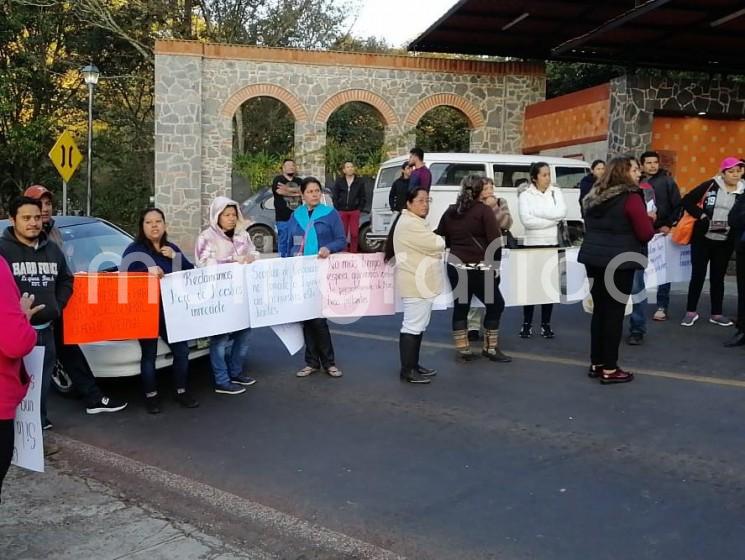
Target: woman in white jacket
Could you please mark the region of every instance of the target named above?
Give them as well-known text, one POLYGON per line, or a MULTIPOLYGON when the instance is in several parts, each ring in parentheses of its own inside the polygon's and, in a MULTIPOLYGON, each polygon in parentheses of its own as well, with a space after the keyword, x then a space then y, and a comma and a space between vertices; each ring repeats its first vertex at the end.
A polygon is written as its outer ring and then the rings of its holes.
MULTIPOLYGON (((550 166, 544 162, 535 162, 530 169, 530 186, 518 196, 519 217, 525 231, 522 243, 524 247, 559 247, 558 224, 566 218, 567 210, 561 189, 551 185, 550 166)), ((550 326, 553 304, 542 304, 541 309, 541 335, 545 338, 554 338, 554 333, 550 326)), ((534 306, 523 306, 523 326, 519 336, 529 339, 532 335, 532 325, 534 310, 534 306)))

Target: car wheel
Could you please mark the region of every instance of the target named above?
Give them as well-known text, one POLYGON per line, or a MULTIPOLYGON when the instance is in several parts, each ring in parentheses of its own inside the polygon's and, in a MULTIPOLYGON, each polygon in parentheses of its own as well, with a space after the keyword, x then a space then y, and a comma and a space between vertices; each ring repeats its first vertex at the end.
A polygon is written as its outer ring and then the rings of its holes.
POLYGON ((74 392, 74 388, 72 380, 69 374, 65 370, 61 361, 57 359, 52 375, 51 381, 53 386, 57 392, 63 395, 72 395, 74 392))
POLYGON ((371 223, 368 222, 361 227, 359 231, 359 245, 362 252, 371 253, 380 252, 384 250, 385 242, 383 239, 373 240, 368 239, 368 236, 371 232, 371 223))
POLYGON ((252 241, 257 249, 261 253, 270 253, 274 252, 274 236, 273 232, 269 227, 262 225, 251 226, 248 231, 252 241))

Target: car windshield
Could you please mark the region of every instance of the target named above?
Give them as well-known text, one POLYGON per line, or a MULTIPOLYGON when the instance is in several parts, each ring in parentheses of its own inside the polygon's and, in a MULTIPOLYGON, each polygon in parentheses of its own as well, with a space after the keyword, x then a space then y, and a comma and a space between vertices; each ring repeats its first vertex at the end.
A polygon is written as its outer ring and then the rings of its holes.
POLYGON ((61 227, 60 229, 63 239, 63 245, 68 264, 73 272, 91 272, 116 271, 121 261, 121 257, 126 247, 132 242, 132 237, 104 222, 92 222, 61 227))

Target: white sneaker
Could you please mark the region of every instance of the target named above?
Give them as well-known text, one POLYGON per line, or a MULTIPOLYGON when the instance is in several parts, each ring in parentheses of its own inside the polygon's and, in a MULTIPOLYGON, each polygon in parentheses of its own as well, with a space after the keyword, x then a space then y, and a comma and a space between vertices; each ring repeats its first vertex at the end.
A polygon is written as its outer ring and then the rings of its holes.
POLYGON ((667 310, 661 307, 656 310, 656 311, 653 316, 653 320, 658 321, 665 321, 668 319, 667 310))

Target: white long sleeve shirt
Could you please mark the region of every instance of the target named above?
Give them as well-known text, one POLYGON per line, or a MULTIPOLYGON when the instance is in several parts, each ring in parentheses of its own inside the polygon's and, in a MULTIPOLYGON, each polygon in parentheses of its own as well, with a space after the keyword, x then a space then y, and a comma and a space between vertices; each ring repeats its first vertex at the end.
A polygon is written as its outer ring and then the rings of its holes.
POLYGON ((518 207, 520 220, 524 228, 525 232, 522 244, 526 246, 539 246, 543 245, 554 246, 558 244, 558 223, 566 218, 567 209, 561 189, 557 188, 551 185, 543 193, 533 184, 518 197, 518 207))

